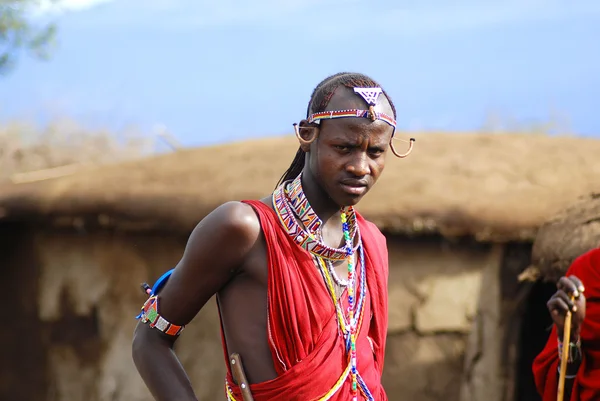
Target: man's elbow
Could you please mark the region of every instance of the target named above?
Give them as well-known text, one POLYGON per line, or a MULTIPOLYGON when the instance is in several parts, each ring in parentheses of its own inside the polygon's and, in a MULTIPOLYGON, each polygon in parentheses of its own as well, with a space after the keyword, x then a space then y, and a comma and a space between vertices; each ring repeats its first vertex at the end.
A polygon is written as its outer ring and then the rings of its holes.
POLYGON ((138 323, 133 333, 132 346, 132 356, 139 359, 142 355, 147 354, 149 349, 157 350, 157 348, 172 349, 174 344, 174 339, 169 338, 158 330, 152 328, 146 324, 138 323))
POLYGON ((159 333, 151 328, 146 324, 138 323, 133 333, 132 346, 132 355, 133 359, 136 363, 142 359, 145 354, 147 354, 149 349, 156 349, 156 347, 164 347, 168 348, 169 346, 164 339, 160 338, 159 333))

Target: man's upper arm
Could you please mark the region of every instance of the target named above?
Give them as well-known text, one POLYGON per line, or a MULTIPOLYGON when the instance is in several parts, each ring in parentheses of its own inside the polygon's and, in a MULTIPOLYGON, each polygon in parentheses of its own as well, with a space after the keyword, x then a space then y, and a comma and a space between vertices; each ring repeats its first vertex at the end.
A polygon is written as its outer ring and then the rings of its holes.
POLYGON ((179 325, 187 325, 210 298, 224 286, 234 275, 259 237, 260 229, 258 218, 250 206, 239 202, 229 202, 216 209, 199 223, 193 231, 190 236, 183 255, 165 286, 160 292, 159 299, 159 313, 170 322, 179 325))

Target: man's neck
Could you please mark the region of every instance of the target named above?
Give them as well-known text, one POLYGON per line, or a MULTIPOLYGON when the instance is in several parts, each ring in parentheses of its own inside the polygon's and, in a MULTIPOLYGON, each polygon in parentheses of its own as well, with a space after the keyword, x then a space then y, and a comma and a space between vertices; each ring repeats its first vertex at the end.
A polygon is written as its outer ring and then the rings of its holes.
POLYGON ((334 217, 339 221, 340 211, 340 207, 331 200, 312 176, 303 173, 301 180, 302 182, 302 188, 308 202, 313 210, 321 220, 325 224, 334 217))

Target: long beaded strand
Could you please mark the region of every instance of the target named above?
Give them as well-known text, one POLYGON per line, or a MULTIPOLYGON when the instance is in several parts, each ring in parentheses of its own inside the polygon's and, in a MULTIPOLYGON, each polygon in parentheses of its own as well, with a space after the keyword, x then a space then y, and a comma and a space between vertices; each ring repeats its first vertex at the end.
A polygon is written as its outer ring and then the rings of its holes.
POLYGON ((346 214, 344 210, 342 210, 341 215, 342 226, 348 254, 348 299, 349 303, 348 310, 348 314, 350 342, 351 347, 350 351, 351 365, 352 391, 352 400, 357 401, 357 377, 356 344, 355 340, 356 328, 356 321, 354 318, 354 312, 353 308, 354 304, 354 283, 355 279, 354 264, 352 258, 352 242, 346 214))
MULTIPOLYGON (((366 286, 366 273, 364 263, 358 261, 364 261, 363 246, 358 247, 358 258, 354 264, 354 269, 357 281, 360 274, 360 283, 358 290, 358 298, 355 297, 354 303, 356 304, 355 311, 355 333, 359 333, 364 322, 364 306, 366 286), (360 273, 358 270, 360 265, 360 273)), ((320 270, 325 279, 332 300, 335 305, 338 317, 339 326, 346 341, 346 347, 348 354, 348 362, 350 366, 351 349, 350 326, 346 316, 343 312, 341 307, 334 294, 334 290, 333 285, 334 281, 325 264, 324 258, 314 257, 320 267, 320 270)), ((357 371, 356 377, 357 377, 358 390, 363 394, 366 400, 375 401, 368 388, 357 371)), ((351 369, 349 369, 348 375, 351 379, 351 369)))

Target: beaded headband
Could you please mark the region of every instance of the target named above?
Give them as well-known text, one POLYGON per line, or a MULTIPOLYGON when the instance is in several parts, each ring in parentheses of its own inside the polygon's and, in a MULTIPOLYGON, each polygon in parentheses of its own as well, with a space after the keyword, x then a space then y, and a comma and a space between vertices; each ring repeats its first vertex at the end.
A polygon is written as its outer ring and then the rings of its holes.
POLYGON ((382 88, 354 88, 354 92, 361 96, 369 106, 369 110, 353 109, 320 112, 311 114, 308 118, 308 122, 319 124, 321 120, 325 119, 344 118, 354 117, 355 118, 368 118, 373 121, 377 120, 381 120, 387 123, 394 128, 395 133, 396 123, 394 118, 384 113, 374 111, 374 108, 377 104, 377 100, 382 92, 382 88))
POLYGON ((394 128, 395 133, 396 123, 394 118, 384 113, 367 110, 353 109, 328 111, 311 114, 308 118, 308 122, 319 124, 321 120, 327 119, 344 118, 352 117, 363 118, 371 118, 373 121, 378 120, 384 121, 394 128))
MULTIPOLYGON (((396 120, 392 117, 384 113, 375 111, 374 108, 376 106, 379 96, 383 92, 381 88, 357 88, 353 91, 362 97, 369 106, 368 110, 356 109, 352 109, 328 111, 314 113, 308 116, 307 120, 309 123, 320 124, 320 120, 343 118, 368 118, 373 121, 380 120, 385 122, 393 127, 392 138, 390 141, 390 147, 394 155, 400 158, 404 158, 410 154, 413 148, 413 144, 416 138, 410 138, 409 148, 403 155, 397 152, 392 141, 394 137, 396 129, 396 120)), ((314 140, 315 136, 310 140, 303 139, 299 130, 298 124, 294 124, 295 133, 301 144, 309 144, 314 140)))

